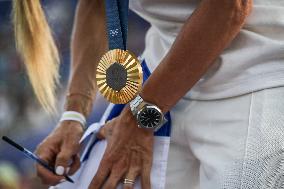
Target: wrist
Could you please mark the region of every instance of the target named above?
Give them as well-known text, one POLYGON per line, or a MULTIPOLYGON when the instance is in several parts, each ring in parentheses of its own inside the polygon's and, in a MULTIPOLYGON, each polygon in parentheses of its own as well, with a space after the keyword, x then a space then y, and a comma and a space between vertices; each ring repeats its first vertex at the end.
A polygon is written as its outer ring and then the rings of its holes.
POLYGON ((122 120, 124 121, 124 125, 128 126, 126 127, 131 127, 131 128, 141 132, 146 133, 153 134, 154 132, 154 130, 143 128, 140 127, 139 128, 137 119, 131 110, 130 105, 129 107, 129 103, 124 109, 121 115, 122 115, 122 120))
POLYGON ((133 114, 137 121, 137 123, 138 127, 156 132, 157 131, 167 122, 167 120, 162 110, 155 103, 147 101, 140 96, 140 95, 136 95, 138 96, 130 102, 130 107, 133 114))
POLYGON ((81 113, 85 117, 87 117, 91 111, 93 106, 93 99, 90 97, 86 95, 75 93, 77 94, 71 93, 73 94, 68 94, 66 98, 65 106, 65 110, 68 111, 73 111, 81 113))
POLYGON ((130 107, 128 103, 124 108, 121 115, 122 115, 123 118, 126 123, 137 123, 137 121, 135 117, 132 112, 130 107))
POLYGON ((155 94, 152 94, 145 92, 142 90, 140 94, 139 94, 144 101, 148 102, 157 106, 162 112, 164 114, 169 111, 169 107, 168 109, 169 106, 162 102, 163 100, 155 98, 155 94))

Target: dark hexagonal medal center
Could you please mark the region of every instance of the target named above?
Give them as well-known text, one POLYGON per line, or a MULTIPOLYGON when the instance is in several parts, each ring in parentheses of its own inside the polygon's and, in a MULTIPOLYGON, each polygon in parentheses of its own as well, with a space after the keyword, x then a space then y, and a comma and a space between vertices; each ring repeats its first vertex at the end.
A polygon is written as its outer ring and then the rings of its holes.
POLYGON ((106 81, 108 86, 117 91, 119 91, 124 87, 125 87, 127 80, 127 72, 126 70, 121 64, 117 63, 113 63, 106 71, 106 81))

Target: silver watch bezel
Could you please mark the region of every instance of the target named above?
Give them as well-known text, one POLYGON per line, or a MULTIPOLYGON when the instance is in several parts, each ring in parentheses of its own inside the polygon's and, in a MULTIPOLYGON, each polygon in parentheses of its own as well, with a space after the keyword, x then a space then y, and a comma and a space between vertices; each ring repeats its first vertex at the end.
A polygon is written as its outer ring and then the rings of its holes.
POLYGON ((140 128, 141 128, 157 131, 165 122, 164 114, 162 113, 161 109, 154 105, 150 104, 145 104, 141 109, 137 111, 136 116, 137 121, 139 129, 140 128), (141 122, 140 116, 143 111, 147 110, 148 109, 155 109, 158 113, 159 111, 160 117, 159 123, 156 126, 152 127, 148 127, 143 125, 141 122))

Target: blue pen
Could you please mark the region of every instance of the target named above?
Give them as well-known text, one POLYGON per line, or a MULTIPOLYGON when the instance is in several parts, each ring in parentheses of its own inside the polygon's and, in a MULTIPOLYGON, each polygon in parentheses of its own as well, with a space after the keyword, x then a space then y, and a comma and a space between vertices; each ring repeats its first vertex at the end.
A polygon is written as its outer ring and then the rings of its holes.
MULTIPOLYGON (((48 163, 41 159, 33 153, 21 146, 15 142, 13 141, 9 138, 5 136, 3 136, 2 139, 8 143, 13 146, 17 149, 23 152, 25 156, 26 156, 31 159, 36 161, 37 163, 41 165, 48 170, 55 174, 55 169, 52 167, 48 165, 48 163)), ((72 183, 74 183, 74 182, 71 178, 66 175, 65 176, 66 180, 72 183)))

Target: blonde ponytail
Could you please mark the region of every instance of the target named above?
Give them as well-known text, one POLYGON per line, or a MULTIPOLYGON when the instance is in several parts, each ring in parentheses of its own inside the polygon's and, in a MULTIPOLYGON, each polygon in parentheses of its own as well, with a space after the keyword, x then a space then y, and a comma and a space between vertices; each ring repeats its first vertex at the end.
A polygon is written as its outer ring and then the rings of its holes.
POLYGON ((58 83, 59 77, 58 73, 59 63, 59 57, 58 52, 53 39, 52 35, 41 6, 40 0, 13 0, 13 6, 14 22, 16 46, 18 51, 22 58, 26 67, 29 78, 35 93, 42 107, 50 113, 55 113, 55 104, 56 100, 55 95, 55 90, 58 83))

